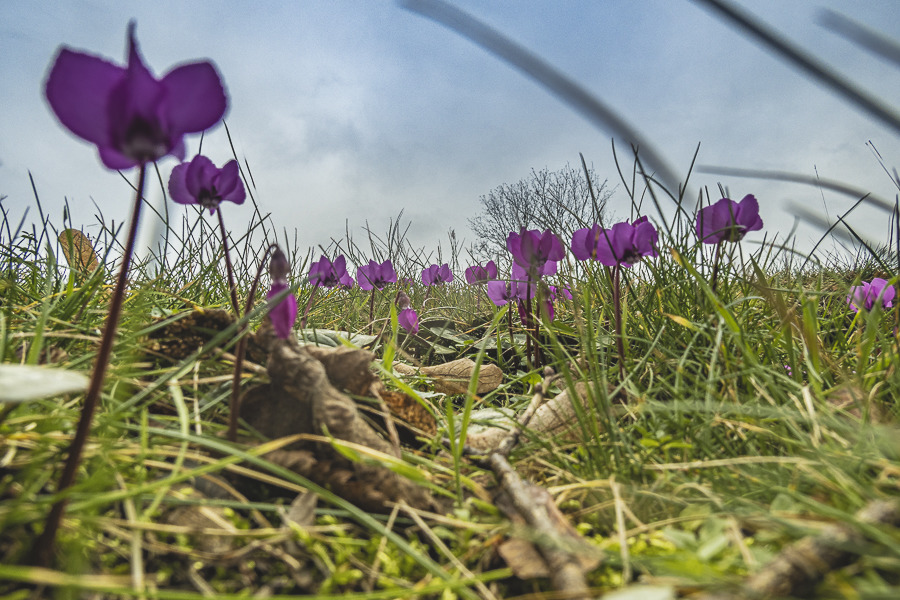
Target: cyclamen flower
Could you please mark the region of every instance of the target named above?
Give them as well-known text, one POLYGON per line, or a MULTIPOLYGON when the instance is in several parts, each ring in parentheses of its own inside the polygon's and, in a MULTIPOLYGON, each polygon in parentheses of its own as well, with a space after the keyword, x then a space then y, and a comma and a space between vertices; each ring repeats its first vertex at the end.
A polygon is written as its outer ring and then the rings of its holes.
MULTIPOLYGON (((276 334, 279 338, 286 339, 290 336, 298 314, 298 308, 296 298, 293 294, 288 294, 282 301, 271 309, 268 315, 276 334)), ((290 287, 286 279, 290 268, 284 253, 277 247, 272 254, 269 267, 272 284, 266 298, 271 299, 290 287)))
POLYGON ((128 65, 123 68, 98 57, 64 48, 58 54, 46 80, 45 93, 50 107, 62 124, 77 136, 97 146, 102 163, 109 169, 125 169, 155 161, 169 154, 183 160, 185 153, 183 135, 206 130, 216 124, 224 115, 227 105, 227 97, 219 75, 212 63, 206 61, 180 65, 158 81, 143 63, 135 37, 135 24, 132 20, 128 28, 128 65))
POLYGON ((196 204, 209 209, 212 215, 221 202, 228 201, 241 204, 245 201, 246 193, 240 177, 237 160, 228 161, 221 169, 215 167, 210 159, 202 155, 197 155, 189 162, 182 163, 173 168, 168 184, 169 193, 173 201, 182 204, 196 204))
POLYGON ((346 258, 342 255, 338 256, 333 262, 323 255, 318 262, 314 263, 310 268, 308 276, 308 280, 312 285, 330 288, 340 286, 348 289, 353 287, 354 283, 354 279, 348 273, 346 267, 346 258))
POLYGON ((573 295, 571 291, 566 287, 562 286, 555 286, 552 285, 548 286, 550 293, 550 300, 556 300, 559 296, 563 296, 569 300, 573 300, 573 295))
POLYGON ((759 215, 759 207, 756 198, 752 195, 746 195, 739 203, 727 198, 722 198, 714 204, 703 208, 697 214, 695 229, 698 237, 704 244, 716 244, 723 241, 738 242, 750 231, 761 230, 763 223, 759 215))
POLYGON ((502 306, 514 300, 519 300, 517 284, 514 282, 495 280, 487 282, 487 294, 491 301, 497 306, 502 306))
POLYGON ((851 291, 846 300, 853 312, 857 312, 861 308, 868 310, 872 310, 876 303, 880 301, 882 308, 892 308, 892 302, 896 295, 896 290, 885 279, 875 278, 870 282, 862 282, 862 285, 851 287, 851 291))
POLYGON ((498 274, 497 268, 495 263, 492 259, 485 266, 479 265, 475 265, 467 268, 465 272, 466 281, 470 284, 481 284, 486 283, 497 278, 498 274))
POLYGON ((538 279, 543 276, 555 274, 557 270, 557 262, 565 257, 565 252, 561 242, 549 229, 542 233, 537 230, 526 230, 522 228, 519 233, 511 232, 507 238, 507 248, 512 255, 515 263, 524 268, 528 275, 529 280, 538 279))
POLYGON ((572 241, 570 246, 573 254, 576 259, 582 261, 590 259, 597 260, 597 251, 599 242, 604 231, 598 223, 592 226, 593 227, 578 230, 573 233, 572 241))
POLYGON ((414 335, 419 332, 418 316, 415 310, 411 308, 411 302, 407 294, 401 291, 397 293, 396 303, 400 310, 398 313, 398 324, 408 332, 414 335))
POLYGON ((411 308, 402 309, 398 314, 398 323, 408 332, 414 335, 419 332, 418 316, 415 310, 411 308))
POLYGON ((372 260, 367 265, 361 266, 357 269, 357 283, 363 290, 382 289, 389 283, 393 283, 397 281, 397 275, 389 259, 380 264, 372 260))
POLYGON ((440 265, 432 265, 423 270, 421 276, 423 284, 427 286, 438 285, 450 282, 453 280, 453 275, 447 263, 440 265))
POLYGON ((656 248, 658 240, 658 234, 654 226, 644 216, 631 223, 625 222, 616 224, 611 228, 606 230, 600 229, 596 245, 596 260, 607 266, 623 266, 629 268, 646 256, 654 257, 658 255, 656 248))

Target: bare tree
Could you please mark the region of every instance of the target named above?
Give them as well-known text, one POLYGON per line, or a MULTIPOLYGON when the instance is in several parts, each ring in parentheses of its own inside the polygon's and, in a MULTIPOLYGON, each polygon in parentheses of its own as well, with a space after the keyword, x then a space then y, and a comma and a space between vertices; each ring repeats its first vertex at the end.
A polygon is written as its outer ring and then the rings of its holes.
POLYGON ((567 165, 558 171, 550 171, 546 168, 539 171, 532 169, 530 176, 515 183, 501 185, 480 198, 483 209, 482 213, 469 220, 469 225, 476 237, 473 253, 484 258, 506 253, 506 238, 509 232, 516 231, 523 227, 527 229, 550 229, 559 236, 563 243, 567 243, 574 231, 602 221, 606 211, 606 204, 613 192, 608 188, 606 179, 598 187, 593 169, 587 169, 594 188, 593 197, 583 170, 567 165))

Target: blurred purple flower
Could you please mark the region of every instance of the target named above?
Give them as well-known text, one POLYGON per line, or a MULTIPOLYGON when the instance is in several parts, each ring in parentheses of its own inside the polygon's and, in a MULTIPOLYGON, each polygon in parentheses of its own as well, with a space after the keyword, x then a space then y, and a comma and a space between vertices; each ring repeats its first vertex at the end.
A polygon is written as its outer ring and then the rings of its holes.
MULTIPOLYGON (((269 311, 268 316, 278 337, 286 340, 290 335, 298 314, 298 308, 296 298, 293 294, 289 294, 269 311)), ((272 284, 266 298, 271 299, 290 287, 286 279, 290 267, 284 253, 277 247, 272 254, 269 268, 272 284)))
POLYGON ((597 260, 597 251, 599 242, 604 231, 597 223, 591 227, 578 230, 573 233, 571 248, 573 254, 576 259, 582 261, 590 259, 597 260))
POLYGON ((756 198, 752 195, 746 195, 739 203, 727 198, 722 198, 715 203, 700 210, 697 215, 695 229, 697 235, 703 243, 716 244, 722 241, 739 242, 747 232, 759 230, 764 226, 759 214, 759 207, 756 198))
POLYGON ((606 230, 600 229, 596 247, 596 260, 607 266, 621 266, 630 267, 646 256, 654 257, 658 255, 656 248, 658 240, 658 234, 654 226, 644 216, 631 223, 624 222, 613 225, 612 228, 606 230))
POLYGON ((513 300, 519 299, 517 284, 513 282, 498 280, 494 280, 487 283, 487 294, 491 301, 497 306, 502 306, 513 300))
POLYGON ((155 161, 169 154, 183 160, 185 153, 183 135, 209 129, 223 117, 227 107, 227 97, 220 77, 213 64, 205 61, 180 65, 158 81, 143 63, 135 38, 135 21, 128 26, 128 65, 123 68, 98 57, 64 48, 57 54, 46 81, 45 94, 50 107, 61 123, 77 136, 97 146, 102 163, 109 169, 125 169, 155 161))
POLYGON ((572 292, 565 286, 555 286, 552 285, 548 286, 550 293, 550 300, 556 300, 560 295, 566 298, 571 301, 573 298, 572 292))
POLYGON ((401 291, 396 295, 395 303, 400 310, 398 313, 398 322, 401 327, 408 332, 414 335, 419 332, 418 316, 415 310, 411 308, 411 300, 405 292, 401 291))
POLYGON ((876 303, 880 301, 883 308, 892 308, 892 302, 896 295, 896 290, 885 279, 875 278, 870 282, 864 282, 859 286, 853 286, 846 300, 853 312, 857 312, 861 308, 868 310, 872 310, 876 303))
POLYGON ((329 288, 340 286, 346 289, 352 288, 355 282, 346 270, 346 258, 342 255, 338 256, 332 263, 326 256, 322 255, 319 261, 313 264, 310 268, 308 275, 308 280, 312 285, 329 288))
MULTIPOLYGON (((548 299, 541 303, 546 311, 547 317, 549 321, 553 321, 555 317, 555 308, 552 300, 548 298, 548 299)), ((517 303, 520 320, 523 326, 527 326, 527 318, 525 308, 525 303, 523 300, 519 299, 517 303)))
POLYGON ((528 298, 534 298, 537 293, 537 279, 530 278, 528 273, 524 268, 514 262, 511 268, 511 275, 510 279, 512 287, 518 298, 524 300, 528 298))
POLYGON ((419 332, 418 316, 415 310, 411 308, 406 308, 399 311, 398 316, 398 321, 399 325, 408 332, 414 335, 419 332))
POLYGON ((357 268, 357 283, 363 290, 382 289, 389 283, 393 283, 397 281, 397 276, 390 260, 386 260, 380 264, 371 259, 368 264, 357 268))
POLYGON ((427 286, 439 285, 453 281, 453 275, 447 263, 441 265, 432 265, 423 270, 421 276, 423 284, 427 286))
POLYGON ((466 281, 470 284, 481 284, 486 283, 497 278, 498 274, 497 268, 495 262, 491 259, 485 266, 479 265, 470 266, 466 269, 465 274, 466 281))
POLYGON ((507 238, 507 248, 512 255, 515 263, 524 269, 528 274, 528 280, 535 280, 545 275, 551 275, 556 273, 558 261, 564 258, 565 252, 562 244, 556 236, 548 229, 542 233, 537 230, 526 230, 522 228, 519 233, 511 232, 507 238))
POLYGON ((239 174, 239 167, 236 160, 229 161, 220 169, 215 167, 210 159, 202 155, 197 155, 191 161, 180 164, 173 168, 168 183, 169 193, 173 201, 182 204, 196 204, 209 209, 212 215, 221 202, 226 201, 242 204, 247 196, 239 174))

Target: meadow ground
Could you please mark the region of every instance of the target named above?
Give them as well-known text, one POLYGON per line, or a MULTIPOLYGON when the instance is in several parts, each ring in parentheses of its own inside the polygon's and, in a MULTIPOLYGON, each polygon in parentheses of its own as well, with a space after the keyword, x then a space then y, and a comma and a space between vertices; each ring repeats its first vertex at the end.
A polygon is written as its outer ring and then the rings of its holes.
MULTIPOLYGON (((482 286, 454 282, 426 289, 418 278, 431 257, 406 245, 398 221, 385 236, 370 235, 364 251, 349 238, 334 248, 358 265, 370 258, 392 258, 401 282, 374 296, 374 338, 368 338, 370 293, 358 289, 316 291, 305 328, 353 333, 375 353, 378 378, 387 392, 402 392, 429 411, 436 429, 428 435, 403 433, 401 459, 344 450, 351 460, 390 469, 436 498, 433 512, 389 501, 383 513, 369 512, 270 458, 281 442, 266 443, 241 423, 241 443, 226 442, 236 328, 219 310, 231 307, 215 224, 198 210, 167 229, 166 247, 133 267, 104 394, 62 526, 52 568, 28 567, 28 554, 49 510, 84 394, 73 393, 0 405, 0 595, 5 598, 53 597, 222 598, 317 596, 351 598, 560 597, 546 576, 528 577, 522 565, 501 556, 503 543, 514 537, 553 545, 511 518, 488 468, 465 454, 458 437, 487 407, 522 412, 542 378, 542 368, 529 365, 520 318, 491 303, 482 286), (400 374, 399 363, 434 366, 463 357, 499 367, 503 381, 488 393, 447 393, 429 376, 400 374), (398 285, 407 292, 420 320, 418 335, 404 333, 392 308, 398 285), (220 477, 225 493, 205 492, 199 475, 220 477), (160 332, 181 322, 191 322, 161 343, 160 332), (308 489, 317 490, 317 504, 303 499, 308 489)), ((880 276, 895 286, 898 255, 893 248, 862 248, 858 255, 802 256, 770 243, 724 244, 715 267, 715 247, 696 240, 693 207, 657 225, 659 254, 621 271, 622 358, 617 347, 614 274, 598 262, 563 259, 553 283, 570 288, 573 298, 558 297, 553 321, 542 320, 542 361, 557 374, 544 395, 574 394, 580 382, 587 395, 565 430, 550 434, 526 430, 509 457, 519 475, 544 489, 584 540, 585 577, 595 595, 636 584, 653 584, 632 597, 698 597, 717 589, 745 594, 748 577, 782 563, 787 549, 820 571, 788 590, 799 595, 808 582, 818 598, 892 598, 900 595, 900 534, 895 526, 900 477, 897 398, 900 384, 897 305, 853 312, 847 300, 851 287, 880 276), (888 505, 887 516, 870 511, 888 505)), ((23 230, 5 208, 0 237, 0 359, 4 364, 45 365, 86 374, 96 353, 121 242, 105 224, 92 237, 99 268, 81 268, 58 241, 59 229, 45 216, 42 225, 23 230)), ((246 298, 274 229, 261 218, 230 240, 239 297, 246 298)), ((313 292, 305 280, 311 256, 289 247, 293 286, 302 312, 313 292)), ((267 381, 265 351, 250 347, 241 385, 244 391, 267 381)), ((249 329, 258 329, 267 308, 260 288, 249 329)), ((384 422, 367 415, 377 430, 384 422)))

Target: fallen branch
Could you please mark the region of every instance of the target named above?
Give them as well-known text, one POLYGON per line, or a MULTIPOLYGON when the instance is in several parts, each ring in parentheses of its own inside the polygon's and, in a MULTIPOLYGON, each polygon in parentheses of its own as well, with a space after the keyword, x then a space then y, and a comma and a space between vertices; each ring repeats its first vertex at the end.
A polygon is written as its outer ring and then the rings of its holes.
MULTIPOLYGON (((859 552, 867 540, 865 536, 854 523, 832 524, 816 536, 805 537, 784 549, 776 558, 746 580, 737 592, 718 592, 704 595, 702 600, 732 600, 745 599, 760 600, 772 598, 806 596, 812 593, 815 587, 829 572, 849 565, 859 557, 859 552)), ((874 501, 856 513, 856 520, 864 525, 900 527, 900 504, 894 501, 874 501)))
MULTIPOLYGON (((537 385, 530 403, 513 430, 483 457, 473 456, 475 462, 493 472, 501 489, 509 502, 498 502, 499 508, 508 510, 507 503, 514 508, 515 514, 507 514, 515 521, 518 515, 536 535, 535 546, 546 563, 548 572, 554 588, 571 599, 592 598, 584 576, 586 570, 596 565, 598 561, 589 559, 586 565, 579 559, 579 555, 591 555, 589 546, 568 523, 558 509, 547 491, 522 479, 509 462, 508 456, 517 443, 521 434, 539 409, 544 399, 543 390, 549 386, 553 371, 548 366, 544 373, 544 382, 537 385), (571 549, 580 547, 578 553, 571 549)), ((467 453, 484 453, 467 447, 467 453)))

